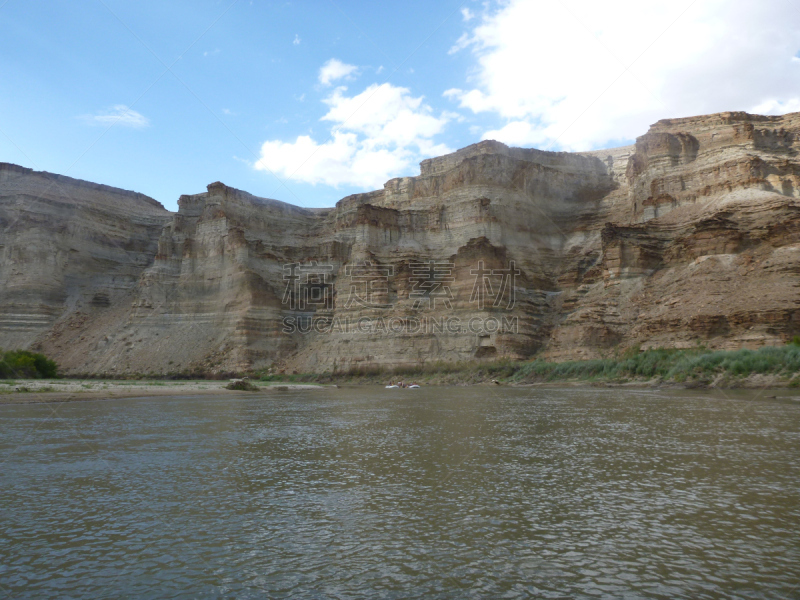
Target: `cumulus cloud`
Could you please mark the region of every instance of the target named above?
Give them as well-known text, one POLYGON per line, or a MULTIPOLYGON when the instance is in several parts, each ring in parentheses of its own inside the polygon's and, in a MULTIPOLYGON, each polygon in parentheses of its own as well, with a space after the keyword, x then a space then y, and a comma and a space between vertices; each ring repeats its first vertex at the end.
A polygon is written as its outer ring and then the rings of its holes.
POLYGON ((298 45, 301 43, 301 39, 298 34, 296 34, 294 39, 292 43, 294 44, 292 45, 298 45))
POLYGON ((463 108, 502 119, 499 127, 482 133, 483 139, 497 139, 511 144, 579 150, 601 147, 641 135, 658 119, 733 110, 776 113, 797 110, 800 99, 800 61, 796 61, 800 36, 800 12, 783 0, 766 0, 757 4, 747 0, 707 0, 695 3, 648 2, 621 0, 610 5, 589 0, 566 0, 548 3, 531 0, 508 0, 496 5, 452 46, 451 54, 469 49, 478 62, 469 87, 447 90, 444 94, 463 108))
POLYGON ((374 84, 355 96, 349 96, 345 87, 337 87, 324 101, 329 111, 320 119, 332 125, 329 139, 320 143, 307 135, 301 135, 293 141, 269 140, 262 145, 259 159, 254 165, 256 169, 272 172, 281 177, 313 184, 350 185, 366 189, 380 188, 391 177, 408 174, 421 159, 451 152, 450 148, 433 140, 436 135, 442 132, 451 116, 445 115, 435 116, 422 97, 413 97, 409 89, 385 83, 380 85, 374 84))
POLYGON ((80 118, 90 124, 106 126, 118 125, 133 128, 143 128, 149 126, 149 120, 141 114, 125 105, 120 104, 114 106, 110 109, 90 115, 85 115, 80 118))
POLYGON ((321 84, 327 86, 340 79, 349 79, 356 73, 358 68, 354 65, 347 64, 335 58, 330 58, 320 69, 318 79, 321 84))

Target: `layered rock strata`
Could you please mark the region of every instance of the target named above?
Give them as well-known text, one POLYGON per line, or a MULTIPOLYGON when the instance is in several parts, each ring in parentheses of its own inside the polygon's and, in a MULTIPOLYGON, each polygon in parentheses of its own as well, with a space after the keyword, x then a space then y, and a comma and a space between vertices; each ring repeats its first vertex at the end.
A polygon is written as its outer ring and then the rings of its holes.
POLYGON ((727 349, 779 344, 800 332, 800 262, 800 208, 798 187, 800 172, 800 113, 771 117, 736 113, 660 121, 638 140, 626 170, 629 219, 619 218, 603 224, 600 269, 594 282, 587 287, 564 291, 564 300, 571 310, 563 312, 558 330, 554 332, 545 355, 553 359, 600 356, 619 346, 664 347, 689 347, 698 344, 727 349))
MULTIPOLYGON (((129 308, 133 293, 141 276, 154 260, 157 236, 172 217, 159 202, 141 194, 6 164, 0 164, 0 347, 11 348, 45 345, 50 352, 69 365, 76 358, 69 358, 73 346, 60 332, 70 331, 79 340, 93 319, 127 306, 117 316, 122 319, 129 308)), ((116 319, 104 325, 110 332, 118 326, 116 319)))
POLYGON ((800 113, 777 117, 724 113, 710 116, 659 121, 634 146, 583 153, 560 153, 511 148, 490 140, 422 163, 420 176, 389 180, 382 190, 346 197, 333 208, 312 210, 258 197, 214 182, 203 194, 181 197, 175 215, 144 196, 6 165, 0 168, 0 301, 0 347, 29 346, 49 352, 67 371, 108 373, 242 370, 263 367, 302 371, 330 371, 442 361, 521 359, 538 356, 556 360, 599 357, 631 347, 683 347, 697 344, 725 348, 781 343, 800 332, 799 258, 800 246, 800 113))

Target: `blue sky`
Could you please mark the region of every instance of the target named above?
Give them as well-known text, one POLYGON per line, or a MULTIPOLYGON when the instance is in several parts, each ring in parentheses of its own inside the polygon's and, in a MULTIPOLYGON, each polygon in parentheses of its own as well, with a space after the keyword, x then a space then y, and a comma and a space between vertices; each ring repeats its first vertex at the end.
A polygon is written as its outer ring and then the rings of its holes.
POLYGON ((345 1, 285 2, 206 0, 163 2, 0 0, 0 160, 146 193, 174 211, 179 194, 200 192, 216 180, 252 193, 305 206, 330 206, 347 194, 377 188, 389 177, 418 174, 418 161, 488 138, 514 145, 552 149, 583 150, 629 143, 657 119, 728 110, 779 114, 800 109, 800 8, 780 0, 757 3, 733 0, 602 4, 573 0, 556 3, 533 0, 362 3, 345 1))

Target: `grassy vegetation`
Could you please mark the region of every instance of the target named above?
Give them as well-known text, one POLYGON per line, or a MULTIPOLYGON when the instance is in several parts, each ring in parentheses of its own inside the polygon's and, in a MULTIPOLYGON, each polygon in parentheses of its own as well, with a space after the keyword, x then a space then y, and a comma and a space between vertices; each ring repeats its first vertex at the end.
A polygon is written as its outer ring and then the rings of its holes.
POLYGON ((597 380, 608 381, 657 379, 662 381, 710 383, 720 376, 741 378, 756 374, 773 375, 791 378, 800 372, 800 345, 793 344, 783 347, 766 347, 756 350, 710 351, 699 348, 687 350, 651 350, 613 359, 551 363, 536 361, 521 365, 512 378, 516 381, 597 380))
POLYGON ((789 345, 781 347, 766 347, 755 350, 719 351, 709 350, 701 347, 681 350, 659 349, 643 351, 635 349, 614 358, 556 363, 539 360, 520 362, 468 363, 432 363, 420 366, 389 369, 375 367, 334 373, 312 374, 262 374, 260 380, 268 382, 314 382, 385 383, 391 380, 413 381, 438 384, 477 383, 495 380, 506 383, 536 383, 570 381, 593 383, 616 383, 653 381, 705 385, 714 382, 734 386, 744 378, 757 374, 774 376, 793 387, 800 387, 800 337, 796 337, 789 345))
MULTIPOLYGON (((181 380, 194 382, 248 376, 261 386, 285 383, 318 383, 386 384, 390 381, 416 382, 422 384, 474 384, 493 381, 514 384, 573 382, 596 383, 657 382, 703 386, 712 384, 727 387, 741 385, 746 378, 756 375, 769 376, 774 384, 800 388, 800 336, 796 336, 787 346, 766 347, 755 350, 717 351, 699 347, 688 349, 656 349, 643 351, 632 349, 611 358, 555 363, 542 360, 456 363, 434 362, 417 366, 396 368, 370 367, 345 371, 305 374, 277 374, 268 372, 161 375, 127 374, 125 384, 164 386, 171 379, 170 385, 180 385, 181 380)), ((56 375, 56 364, 43 356, 24 351, 0 352, 0 384, 8 383, 7 377, 28 378, 52 377, 56 375)), ((83 387, 91 389, 92 383, 84 383, 83 387)), ((116 379, 94 375, 99 379, 116 379)))
POLYGON ((4 351, 0 350, 0 379, 20 378, 25 379, 53 378, 57 377, 57 364, 42 354, 21 350, 4 351))

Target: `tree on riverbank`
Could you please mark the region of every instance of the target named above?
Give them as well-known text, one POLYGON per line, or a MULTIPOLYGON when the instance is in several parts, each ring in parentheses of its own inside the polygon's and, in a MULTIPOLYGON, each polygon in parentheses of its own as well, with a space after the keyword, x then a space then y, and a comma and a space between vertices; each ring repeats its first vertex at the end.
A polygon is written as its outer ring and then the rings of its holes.
POLYGON ((19 378, 53 378, 57 377, 57 364, 52 360, 41 354, 24 350, 0 351, 0 379, 19 378))

